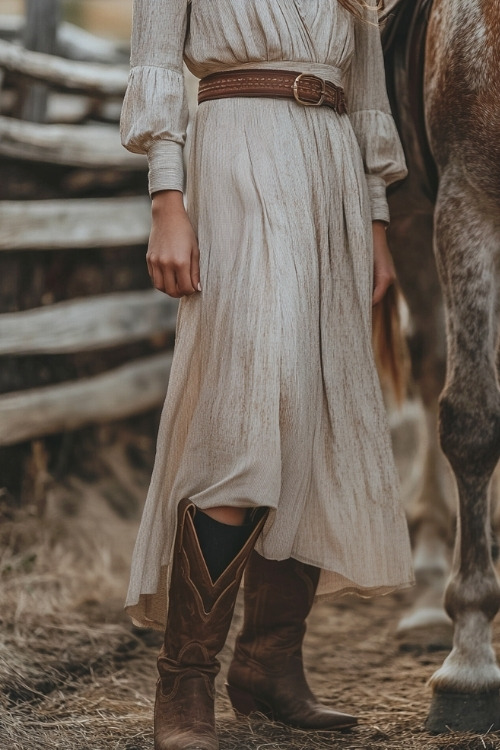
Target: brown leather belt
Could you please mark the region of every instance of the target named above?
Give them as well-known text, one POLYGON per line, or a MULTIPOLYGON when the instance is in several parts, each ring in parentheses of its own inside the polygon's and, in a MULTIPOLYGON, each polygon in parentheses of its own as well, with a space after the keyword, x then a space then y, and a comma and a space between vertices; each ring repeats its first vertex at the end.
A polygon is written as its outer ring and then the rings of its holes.
POLYGON ((209 100, 231 97, 256 97, 292 99, 305 106, 328 106, 340 114, 348 113, 343 88, 312 74, 285 70, 259 69, 245 69, 240 70, 217 72, 202 78, 199 83, 198 100, 199 104, 209 100))

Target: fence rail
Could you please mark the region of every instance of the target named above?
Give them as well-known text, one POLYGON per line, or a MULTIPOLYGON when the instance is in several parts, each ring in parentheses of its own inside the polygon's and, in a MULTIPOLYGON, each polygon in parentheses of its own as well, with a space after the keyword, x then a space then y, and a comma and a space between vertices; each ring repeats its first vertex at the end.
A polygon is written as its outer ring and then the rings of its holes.
MULTIPOLYGON (((85 62, 96 62, 108 64, 126 64, 128 60, 128 51, 123 50, 120 46, 113 42, 96 36, 73 24, 67 22, 63 22, 58 25, 55 52, 58 56, 73 60, 85 62)), ((0 39, 12 42, 18 41, 24 31, 25 19, 21 16, 17 15, 1 14, 0 19, 0 39)))
POLYGON ((177 312, 177 301, 155 291, 133 291, 91 297, 84 300, 72 300, 30 310, 0 315, 0 355, 56 354, 95 350, 129 343, 174 330, 177 312))
POLYGON ((36 250, 85 248, 105 246, 111 247, 140 244, 147 241, 150 224, 150 200, 142 197, 124 197, 101 199, 68 199, 37 201, 0 201, 0 251, 15 250, 36 250))
POLYGON ((146 164, 146 157, 128 152, 121 145, 117 127, 112 125, 91 124, 75 125, 42 124, 18 120, 14 118, 1 116, 0 121, 0 155, 18 159, 72 166, 94 168, 110 168, 144 171, 146 164))
POLYGON ((90 423, 102 423, 135 415, 160 405, 164 398, 173 355, 169 353, 150 357, 127 364, 98 376, 52 386, 23 391, 0 396, 0 447, 55 433, 78 429, 90 423))
POLYGON ((72 61, 56 56, 24 49, 13 43, 0 40, 0 66, 6 70, 53 86, 62 89, 94 96, 115 97, 122 97, 125 92, 128 76, 128 67, 109 66, 104 64, 72 61))

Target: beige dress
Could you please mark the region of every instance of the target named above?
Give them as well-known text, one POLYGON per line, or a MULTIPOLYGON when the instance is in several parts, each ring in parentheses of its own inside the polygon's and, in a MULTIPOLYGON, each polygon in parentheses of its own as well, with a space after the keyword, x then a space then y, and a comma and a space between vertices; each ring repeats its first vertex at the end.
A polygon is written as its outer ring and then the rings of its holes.
POLYGON ((164 627, 168 581, 178 502, 188 496, 200 508, 219 506, 269 506, 272 510, 257 550, 270 559, 294 558, 323 568, 318 593, 384 593, 413 581, 406 522, 400 503, 387 423, 371 347, 372 219, 388 220, 385 186, 406 174, 404 158, 387 101, 379 36, 373 13, 368 21, 358 22, 334 0, 191 0, 135 0, 131 75, 122 116, 122 142, 131 151, 149 154, 151 191, 184 188, 183 150, 187 121, 182 62, 198 77, 229 68, 266 67, 311 72, 345 87, 349 116, 324 108, 305 107, 292 100, 231 98, 200 104, 192 129, 186 185, 188 211, 200 243, 202 292, 180 302, 174 359, 159 432, 156 462, 135 549, 127 607, 137 624, 164 627))

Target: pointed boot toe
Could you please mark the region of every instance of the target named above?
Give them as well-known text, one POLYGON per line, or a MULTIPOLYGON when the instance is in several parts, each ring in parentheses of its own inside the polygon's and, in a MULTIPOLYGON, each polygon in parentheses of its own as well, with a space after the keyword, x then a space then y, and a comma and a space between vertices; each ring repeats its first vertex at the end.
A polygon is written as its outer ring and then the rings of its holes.
MULTIPOLYGON (((247 716, 256 712, 262 714, 273 721, 278 721, 287 725, 307 730, 324 731, 350 729, 358 724, 358 720, 355 716, 332 709, 320 703, 310 691, 305 681, 298 678, 291 682, 289 674, 284 680, 277 680, 275 676, 261 676, 260 681, 254 673, 252 678, 253 692, 232 682, 226 683, 226 689, 235 713, 237 717, 247 716)), ((247 678, 246 682, 247 686, 251 680, 247 678)), ((233 681, 235 676, 235 670, 233 669, 233 681)))

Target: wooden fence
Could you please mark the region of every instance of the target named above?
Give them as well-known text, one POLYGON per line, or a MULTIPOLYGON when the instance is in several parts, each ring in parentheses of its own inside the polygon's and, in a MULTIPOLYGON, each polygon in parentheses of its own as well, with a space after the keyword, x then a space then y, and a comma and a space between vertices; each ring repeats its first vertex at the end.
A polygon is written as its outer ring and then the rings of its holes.
MULTIPOLYGON (((113 252, 113 248, 134 247, 143 255, 149 231, 150 214, 149 201, 144 192, 146 159, 126 152, 120 144, 118 128, 119 106, 126 86, 128 70, 123 51, 67 24, 58 24, 58 0, 27 0, 27 20, 0 16, 0 167, 8 163, 75 167, 83 179, 97 186, 101 175, 121 173, 131 176, 138 174, 136 194, 92 198, 10 199, 0 200, 0 258, 14 258, 22 273, 23 259, 36 253, 58 252, 63 255, 80 248, 84 259, 87 250, 113 252)), ((148 288, 131 287, 119 292, 98 294, 45 304, 28 309, 2 309, 0 316, 0 358, 96 352, 96 357, 108 349, 174 332, 177 302, 148 288)), ((160 347, 161 351, 129 360, 96 375, 0 394, 0 447, 107 421, 124 418, 159 406, 164 398, 172 353, 160 347)))

